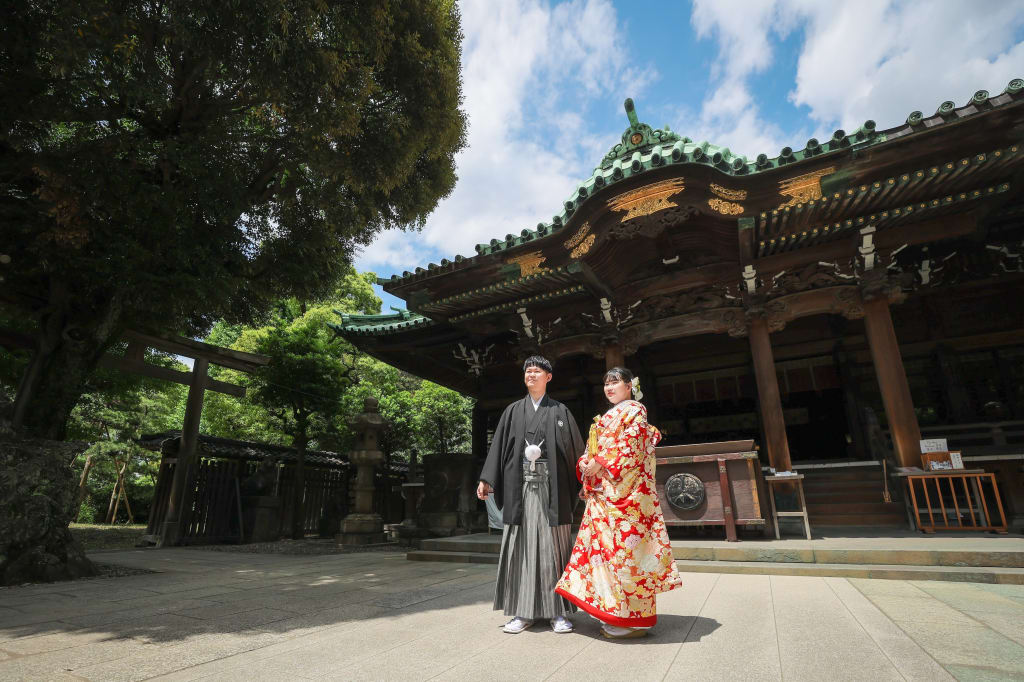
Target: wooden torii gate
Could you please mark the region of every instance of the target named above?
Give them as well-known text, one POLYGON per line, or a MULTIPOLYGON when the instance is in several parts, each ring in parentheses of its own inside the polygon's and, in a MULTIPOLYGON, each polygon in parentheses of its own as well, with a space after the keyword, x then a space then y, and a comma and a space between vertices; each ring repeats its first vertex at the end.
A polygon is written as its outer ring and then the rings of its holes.
POLYGON ((267 356, 233 350, 180 337, 165 337, 130 331, 123 336, 129 342, 125 357, 105 357, 101 365, 150 377, 172 381, 189 386, 181 437, 164 523, 154 535, 144 536, 144 540, 155 544, 159 547, 178 544, 183 534, 183 524, 188 518, 183 512, 191 507, 192 486, 188 484, 197 464, 197 448, 202 410, 206 389, 239 397, 245 396, 245 387, 215 380, 209 377, 208 371, 210 363, 248 373, 268 364, 271 359, 267 356), (194 359, 192 372, 183 372, 150 365, 143 360, 146 347, 194 359))
MULTIPOLYGON (((271 359, 267 356, 228 349, 182 337, 161 335, 128 330, 122 337, 128 345, 124 356, 108 354, 101 358, 99 366, 142 376, 169 381, 189 386, 181 438, 166 515, 159 532, 143 537, 147 541, 162 546, 178 544, 182 536, 183 523, 188 519, 182 512, 192 504, 189 477, 196 468, 197 447, 202 410, 206 389, 238 397, 245 397, 246 387, 212 379, 208 373, 210 363, 248 373, 268 364, 271 359), (190 373, 145 363, 144 359, 147 347, 193 359, 194 363, 190 373)), ((28 349, 36 348, 33 337, 12 330, 0 329, 0 345, 28 349)))

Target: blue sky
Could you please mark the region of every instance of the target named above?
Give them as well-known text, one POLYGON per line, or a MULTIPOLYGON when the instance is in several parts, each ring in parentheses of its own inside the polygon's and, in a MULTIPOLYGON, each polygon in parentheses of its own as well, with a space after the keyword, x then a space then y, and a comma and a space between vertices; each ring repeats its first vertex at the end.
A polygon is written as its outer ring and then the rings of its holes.
MULTIPOLYGON (((977 89, 1000 93, 1013 77, 1024 77, 1024 0, 856 0, 696 0, 692 2, 655 2, 651 0, 465 0, 459 3, 464 17, 463 80, 470 144, 458 157, 459 182, 451 196, 441 202, 421 232, 386 232, 356 257, 356 266, 384 277, 459 254, 472 255, 474 245, 549 220, 562 202, 620 137, 627 123, 621 102, 632 96, 641 120, 659 128, 666 124, 682 135, 730 147, 735 154, 775 156, 783 146, 803 147, 808 137, 826 138, 840 126, 850 132, 870 117, 883 129, 897 124, 915 109, 931 114, 944 99, 963 105, 977 89)), ((379 289, 385 306, 405 306, 379 289)))

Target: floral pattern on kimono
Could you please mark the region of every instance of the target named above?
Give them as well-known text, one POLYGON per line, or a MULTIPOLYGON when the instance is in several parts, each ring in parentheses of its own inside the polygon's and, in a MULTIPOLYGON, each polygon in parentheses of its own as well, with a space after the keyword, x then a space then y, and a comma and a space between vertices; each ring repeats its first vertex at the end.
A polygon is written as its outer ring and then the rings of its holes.
POLYGON ((596 419, 589 433, 587 455, 577 463, 577 474, 584 486, 585 513, 569 562, 554 591, 595 617, 609 624, 626 627, 649 627, 656 623, 656 594, 674 589, 682 584, 673 556, 655 484, 655 447, 661 438, 660 432, 648 423, 646 408, 638 402, 629 399, 596 419), (581 468, 591 456, 608 472, 604 477, 585 477, 581 468))

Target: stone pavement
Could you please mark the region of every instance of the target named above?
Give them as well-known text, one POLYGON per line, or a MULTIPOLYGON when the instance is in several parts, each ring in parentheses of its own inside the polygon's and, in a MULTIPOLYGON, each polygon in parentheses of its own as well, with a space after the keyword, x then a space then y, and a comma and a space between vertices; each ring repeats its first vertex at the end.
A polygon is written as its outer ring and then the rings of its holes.
POLYGON ((103 562, 156 570, 160 573, 0 590, 0 680, 279 680, 306 679, 371 680, 649 680, 1003 680, 1024 678, 1024 586, 965 583, 699 573, 684 574, 685 588, 659 597, 659 624, 646 639, 612 643, 599 637, 596 621, 576 615, 577 632, 559 636, 540 624, 520 635, 505 635, 499 628, 506 618, 491 609, 494 566, 406 561, 404 554, 375 552, 310 557, 173 549, 100 553, 93 557, 103 562))

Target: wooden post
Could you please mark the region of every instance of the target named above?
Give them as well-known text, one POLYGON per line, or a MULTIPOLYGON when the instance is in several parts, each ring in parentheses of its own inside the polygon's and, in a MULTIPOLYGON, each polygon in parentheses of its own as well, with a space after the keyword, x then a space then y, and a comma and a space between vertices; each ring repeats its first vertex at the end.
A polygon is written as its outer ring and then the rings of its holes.
POLYGON ((191 490, 189 484, 195 468, 200 423, 209 363, 207 359, 197 358, 194 362, 186 405, 183 427, 164 525, 161 531, 160 546, 168 546, 177 544, 181 538, 183 522, 188 520, 188 513, 192 500, 191 490))
POLYGON ((624 357, 624 351, 622 345, 616 342, 610 342, 605 345, 606 370, 609 370, 616 366, 623 367, 625 362, 624 357))
POLYGON ((723 510, 723 516, 727 541, 732 542, 737 542, 736 520, 734 511, 726 460, 719 458, 716 461, 719 473, 719 480, 723 510))
POLYGON ((891 317, 888 300, 883 297, 864 301, 865 328, 894 447, 900 464, 905 467, 920 466, 920 431, 891 317))
POLYGON ((749 329, 749 335, 758 393, 758 403, 766 441, 765 445, 771 466, 777 471, 791 471, 791 463, 779 388, 771 346, 767 322, 762 316, 752 318, 749 329))

